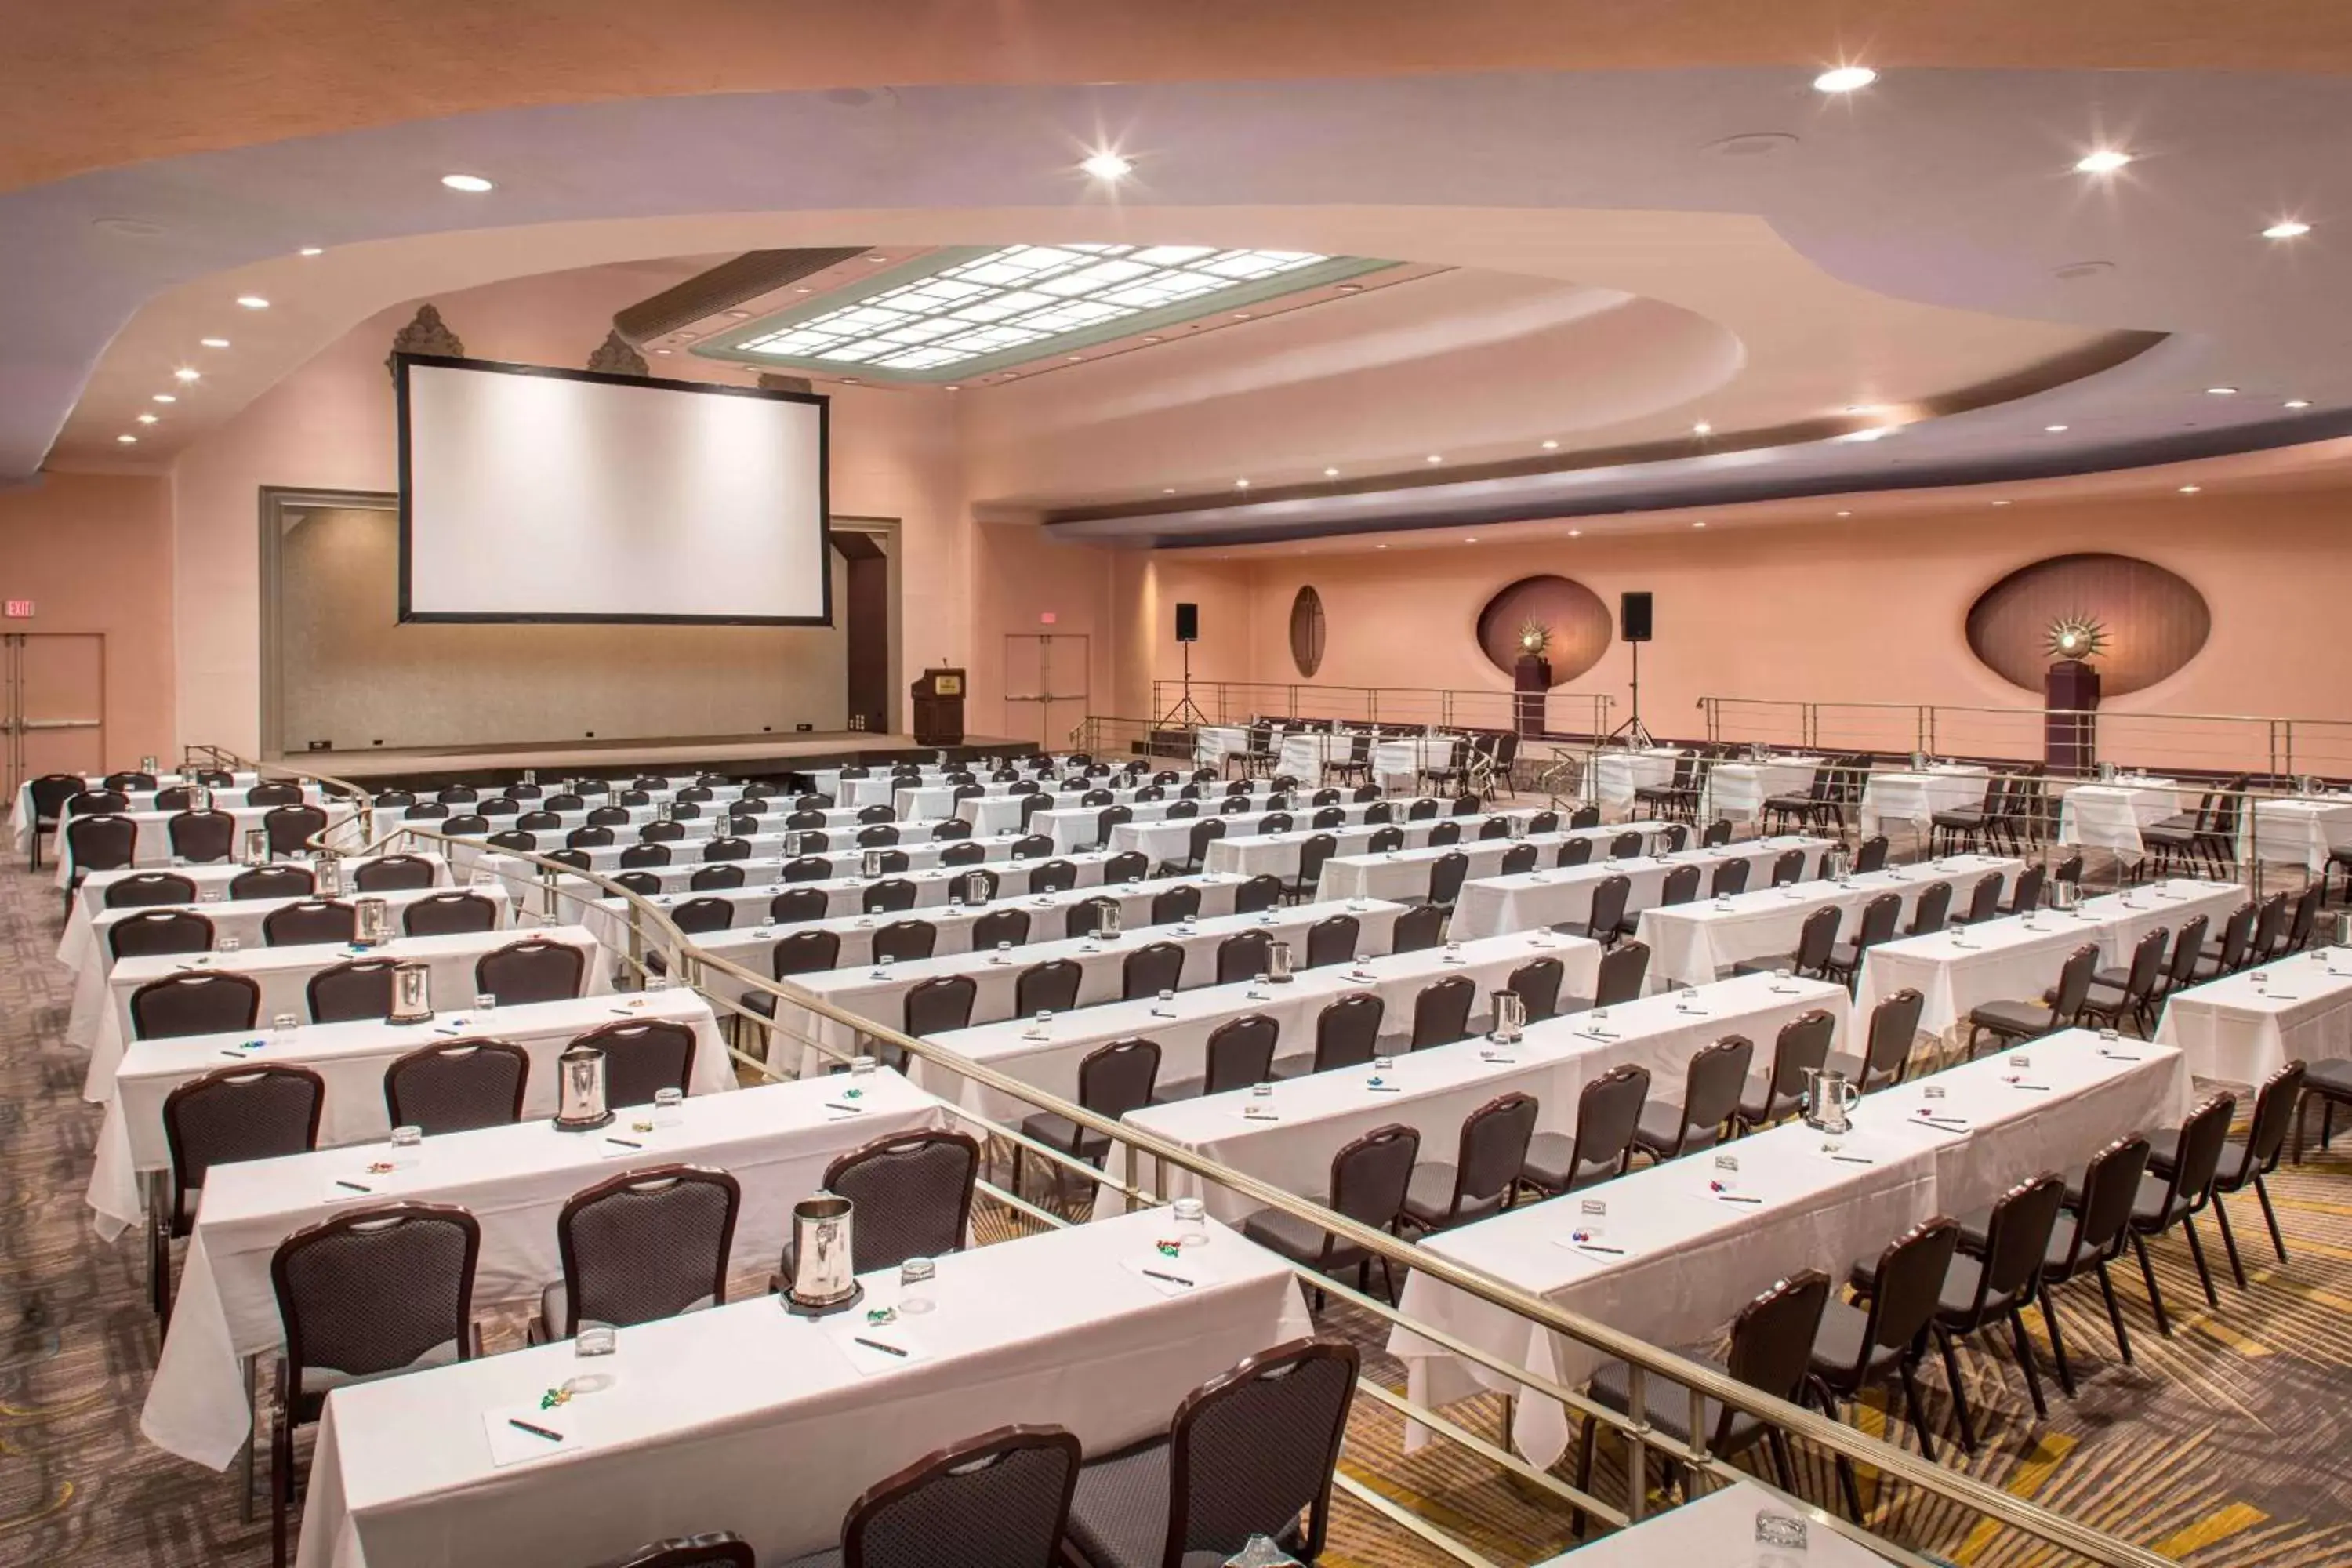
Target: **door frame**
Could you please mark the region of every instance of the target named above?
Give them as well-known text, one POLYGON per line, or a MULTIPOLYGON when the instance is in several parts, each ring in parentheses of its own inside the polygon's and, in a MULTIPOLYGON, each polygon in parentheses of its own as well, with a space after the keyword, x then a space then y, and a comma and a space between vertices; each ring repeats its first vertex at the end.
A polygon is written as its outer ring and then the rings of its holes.
POLYGON ((25 650, 30 638, 89 637, 96 641, 98 652, 98 714, 94 726, 77 722, 56 727, 62 729, 95 728, 98 738, 99 773, 110 771, 106 740, 108 728, 108 634, 102 631, 37 630, 28 628, 0 633, 0 683, 5 683, 5 692, 0 692, 0 729, 5 731, 5 766, 6 795, 12 800, 26 779, 33 775, 26 763, 25 736, 28 732, 25 717, 25 650))

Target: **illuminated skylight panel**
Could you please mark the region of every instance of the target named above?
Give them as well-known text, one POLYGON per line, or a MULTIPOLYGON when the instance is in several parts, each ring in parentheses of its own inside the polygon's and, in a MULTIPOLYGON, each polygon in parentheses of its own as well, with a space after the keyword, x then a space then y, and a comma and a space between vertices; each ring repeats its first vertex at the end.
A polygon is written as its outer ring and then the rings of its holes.
POLYGON ((978 256, 740 344, 745 352, 777 357, 875 364, 900 370, 929 370, 1050 341, 1065 333, 1095 332, 1123 319, 1273 279, 1331 259, 1317 254, 1204 247, 1090 244, 1012 247, 978 256))

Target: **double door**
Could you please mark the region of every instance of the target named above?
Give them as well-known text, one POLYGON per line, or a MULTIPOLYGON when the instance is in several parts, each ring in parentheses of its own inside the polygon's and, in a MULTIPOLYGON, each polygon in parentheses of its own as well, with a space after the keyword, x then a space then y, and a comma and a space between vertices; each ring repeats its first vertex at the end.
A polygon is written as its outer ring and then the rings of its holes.
POLYGON ((105 638, 100 633, 22 633, 0 635, 0 734, 5 734, 5 796, 13 799, 24 780, 52 773, 105 773, 105 638))

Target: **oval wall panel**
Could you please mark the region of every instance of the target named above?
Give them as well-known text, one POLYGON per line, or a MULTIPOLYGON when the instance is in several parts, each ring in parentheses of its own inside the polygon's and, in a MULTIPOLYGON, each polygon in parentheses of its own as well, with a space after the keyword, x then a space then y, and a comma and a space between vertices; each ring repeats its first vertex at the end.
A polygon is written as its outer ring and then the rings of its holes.
POLYGON ((2105 650, 2093 662, 2101 678, 2103 697, 2111 698, 2155 684, 2180 669, 2202 648, 2210 630, 2210 607, 2194 584, 2165 568, 2139 559, 2109 553, 2079 553, 2050 558, 2021 567, 1997 582, 1977 599, 1967 616, 1966 633, 1970 649, 1979 660, 2010 682, 2039 696, 2051 658, 2044 650, 2047 626, 2061 617, 2081 612, 2101 621, 2106 632, 2105 650))
POLYGON ((1492 595, 1479 614, 1475 632, 1486 659, 1507 675, 1513 672, 1519 654, 1520 629, 1530 619, 1547 625, 1552 631, 1548 651, 1551 686, 1562 686, 1592 668, 1609 647, 1613 635, 1612 618, 1604 602, 1583 584, 1555 575, 1537 575, 1516 581, 1492 595))
POLYGON ((1302 677, 1312 679, 1320 668, 1326 646, 1326 619, 1318 591, 1311 585, 1303 585, 1297 591, 1291 609, 1288 636, 1295 668, 1302 677))

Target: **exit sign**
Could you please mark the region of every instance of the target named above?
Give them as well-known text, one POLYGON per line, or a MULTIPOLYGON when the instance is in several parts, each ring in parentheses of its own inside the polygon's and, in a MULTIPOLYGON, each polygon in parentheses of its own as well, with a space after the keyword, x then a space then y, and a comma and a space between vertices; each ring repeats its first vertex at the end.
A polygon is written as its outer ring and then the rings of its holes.
MULTIPOLYGON (((1053 625, 1056 623, 1057 616, 1055 612, 1041 612, 1039 616, 1039 621, 1041 625, 1053 625)), ((11 613, 14 613, 13 607, 11 613)))
POLYGON ((18 619, 34 617, 35 610, 35 602, 29 599, 9 599, 5 602, 5 615, 6 618, 18 619))

